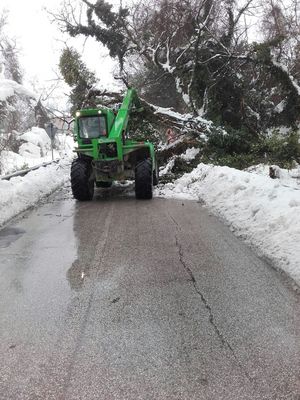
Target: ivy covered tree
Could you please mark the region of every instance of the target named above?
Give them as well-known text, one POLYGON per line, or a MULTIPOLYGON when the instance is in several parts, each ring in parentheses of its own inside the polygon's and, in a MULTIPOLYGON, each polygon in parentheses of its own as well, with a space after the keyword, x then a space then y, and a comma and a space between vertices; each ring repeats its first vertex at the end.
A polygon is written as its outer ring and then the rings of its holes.
POLYGON ((71 110, 73 112, 78 109, 82 108, 87 105, 92 105, 94 102, 93 92, 92 90, 96 84, 97 80, 94 73, 88 70, 88 69, 82 60, 80 55, 75 49, 71 48, 65 48, 62 52, 60 57, 59 66, 60 71, 66 83, 72 88, 70 96, 71 110))

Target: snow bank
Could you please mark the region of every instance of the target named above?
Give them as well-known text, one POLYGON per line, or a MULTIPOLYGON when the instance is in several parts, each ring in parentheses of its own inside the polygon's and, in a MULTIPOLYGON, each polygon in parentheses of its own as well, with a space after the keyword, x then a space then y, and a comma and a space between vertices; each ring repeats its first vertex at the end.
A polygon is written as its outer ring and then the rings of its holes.
POLYGON ((24 143, 20 146, 19 151, 19 155, 26 158, 26 157, 33 158, 40 158, 41 156, 41 154, 40 147, 32 143, 24 143))
MULTIPOLYGON (((0 180, 0 225, 19 213, 38 202, 42 197, 49 194, 62 185, 69 179, 70 169, 70 161, 73 157, 74 140, 72 136, 68 136, 63 132, 56 135, 55 140, 55 144, 56 148, 53 153, 55 159, 60 159, 59 164, 53 164, 30 172, 23 177, 16 177, 9 180, 0 180)), ((52 160, 51 146, 51 142, 45 130, 40 128, 34 127, 29 131, 21 134, 15 133, 17 138, 21 144, 17 153, 7 150, 2 151, 0 157, 1 173, 5 175, 15 171, 29 168, 52 160)))
POLYGON ((156 189, 156 195, 161 197, 197 200, 204 200, 207 205, 228 222, 235 233, 257 247, 261 252, 272 260, 275 265, 283 270, 293 278, 300 285, 300 189, 285 186, 278 180, 272 180, 267 176, 251 172, 235 170, 231 168, 200 164, 190 173, 184 175, 173 183, 169 183, 156 189))
POLYGON ((30 143, 36 146, 40 147, 42 156, 43 155, 47 153, 47 152, 51 150, 51 141, 45 130, 41 128, 35 127, 34 126, 31 130, 20 135, 19 134, 19 139, 26 142, 30 143))
POLYGON ((70 161, 66 159, 61 161, 57 164, 52 164, 46 167, 42 167, 34 171, 32 171, 23 177, 16 177, 9 180, 0 180, 0 225, 4 224, 8 220, 23 211, 37 203, 41 198, 53 192, 69 180, 70 168, 70 161))
MULTIPOLYGON (((51 143, 49 137, 44 129, 36 127, 34 127, 29 131, 18 135, 18 140, 20 140, 22 144, 20 145, 18 153, 8 150, 4 150, 1 152, 0 159, 1 174, 6 175, 19 170, 29 168, 52 160, 51 143)), ((57 159, 65 157, 71 158, 73 155, 74 141, 72 136, 69 136, 64 133, 58 133, 55 138, 55 148, 53 153, 54 159, 57 159)))
MULTIPOLYGON (((272 168, 275 170, 276 176, 279 181, 281 185, 290 187, 298 189, 300 189, 300 165, 296 168, 289 170, 281 168, 275 165, 272 165, 272 168)), ((260 164, 255 166, 250 167, 245 170, 246 171, 267 177, 269 177, 269 166, 264 164, 260 164)))

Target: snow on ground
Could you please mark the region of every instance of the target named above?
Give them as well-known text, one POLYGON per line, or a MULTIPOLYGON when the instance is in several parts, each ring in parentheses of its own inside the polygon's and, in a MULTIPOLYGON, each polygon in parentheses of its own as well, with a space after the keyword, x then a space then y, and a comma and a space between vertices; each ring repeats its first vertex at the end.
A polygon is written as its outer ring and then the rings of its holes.
MULTIPOLYGON (((218 215, 222 217, 229 223, 232 230, 258 249, 264 255, 271 259, 274 265, 282 269, 300 285, 300 186, 299 181, 293 185, 285 185, 287 177, 281 179, 272 179, 260 168, 251 172, 247 171, 240 171, 232 168, 201 164, 190 173, 184 175, 173 183, 168 183, 157 188, 155 194, 160 197, 196 200, 201 200, 218 215)), ((289 178, 290 184, 293 178, 289 178)))
POLYGON ((16 215, 24 211, 38 202, 43 197, 50 194, 69 180, 70 168, 70 160, 66 159, 59 160, 61 162, 49 165, 30 172, 23 177, 15 177, 8 180, 0 180, 0 226, 16 215))
POLYGON ((18 139, 32 144, 38 147, 40 147, 41 154, 42 156, 51 149, 51 141, 48 135, 44 129, 36 127, 33 127, 31 130, 26 132, 19 135, 18 134, 18 139))
MULTIPOLYGON (((5 224, 8 220, 36 203, 43 197, 51 193, 65 183, 69 179, 70 169, 70 161, 73 156, 74 141, 72 137, 60 132, 55 138, 55 142, 54 159, 60 159, 59 163, 49 165, 30 172, 23 177, 15 177, 8 180, 0 180, 0 225, 5 224)), ((51 147, 51 142, 45 130, 40 128, 34 127, 30 131, 16 135, 21 144, 17 153, 8 150, 2 151, 0 157, 1 171, 4 176, 17 170, 26 169, 52 160, 51 147)))
MULTIPOLYGON (((9 150, 4 150, 1 152, 0 159, 1 174, 6 175, 15 171, 32 167, 52 160, 51 145, 50 139, 45 130, 34 126, 30 131, 21 134, 17 134, 17 137, 21 144, 17 153, 9 150)), ((65 157, 72 157, 74 145, 73 137, 62 133, 56 135, 54 144, 55 148, 53 153, 54 159, 59 159, 65 157)))
MULTIPOLYGON (((282 185, 286 186, 300 189, 300 167, 289 170, 280 168, 278 166, 274 165, 272 166, 271 166, 275 171, 277 177, 282 185)), ((264 164, 258 164, 260 165, 253 166, 246 169, 246 171, 264 176, 269 176, 269 166, 264 164)))

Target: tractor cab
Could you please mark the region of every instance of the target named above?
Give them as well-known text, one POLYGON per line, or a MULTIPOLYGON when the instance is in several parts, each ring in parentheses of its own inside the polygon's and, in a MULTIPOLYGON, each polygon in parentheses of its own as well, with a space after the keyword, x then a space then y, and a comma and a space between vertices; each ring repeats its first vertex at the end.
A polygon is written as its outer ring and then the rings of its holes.
POLYGON ((82 142, 82 144, 87 144, 92 143, 92 139, 99 139, 108 137, 108 134, 114 122, 115 114, 111 110, 87 109, 76 111, 75 125, 77 133, 76 135, 79 142, 82 142))
POLYGON ((97 114, 99 115, 91 116, 83 116, 78 119, 78 130, 80 138, 88 138, 92 139, 97 138, 104 136, 104 137, 107 136, 107 129, 106 116, 103 114, 97 114))

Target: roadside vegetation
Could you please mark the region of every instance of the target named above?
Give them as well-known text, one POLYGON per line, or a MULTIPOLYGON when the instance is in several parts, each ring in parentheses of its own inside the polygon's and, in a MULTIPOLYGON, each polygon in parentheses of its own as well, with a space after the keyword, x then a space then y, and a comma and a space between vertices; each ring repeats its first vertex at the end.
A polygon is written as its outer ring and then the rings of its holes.
MULTIPOLYGON (((198 116, 213 122, 209 130, 204 128, 205 138, 199 136, 199 126, 186 132, 185 127, 168 118, 155 120, 155 114, 148 111, 135 120, 135 130, 144 135, 163 139, 167 129, 172 129, 177 137, 183 134, 201 149, 201 161, 222 165, 227 165, 241 169, 257 163, 275 163, 288 168, 300 162, 299 128, 300 88, 297 82, 300 77, 299 5, 297 0, 281 1, 269 0, 263 3, 253 0, 239 2, 232 0, 219 1, 209 0, 158 0, 146 1, 140 0, 129 6, 114 9, 110 3, 104 0, 93 2, 83 0, 76 3, 65 2, 63 9, 53 15, 61 30, 73 37, 81 35, 91 37, 109 50, 110 56, 118 60, 119 70, 115 77, 128 86, 136 86, 145 102, 173 110, 181 114, 189 114, 196 120, 198 116), (255 28, 251 27, 254 19, 257 24, 255 28)), ((81 78, 72 84, 70 80, 70 65, 72 70, 80 57, 69 49, 62 52, 60 68, 66 82, 70 82, 73 89, 71 97, 72 107, 76 108, 87 104, 112 103, 112 98, 119 99, 114 94, 96 90, 97 84, 91 73, 80 60, 77 67, 81 78)))

